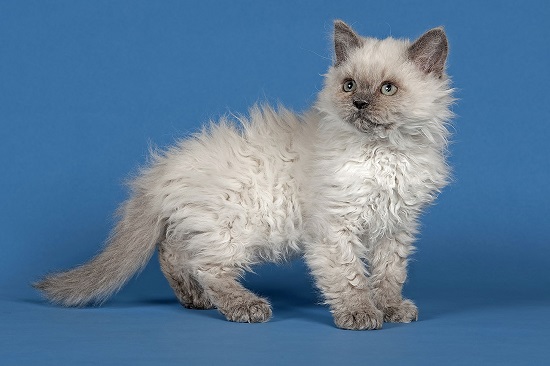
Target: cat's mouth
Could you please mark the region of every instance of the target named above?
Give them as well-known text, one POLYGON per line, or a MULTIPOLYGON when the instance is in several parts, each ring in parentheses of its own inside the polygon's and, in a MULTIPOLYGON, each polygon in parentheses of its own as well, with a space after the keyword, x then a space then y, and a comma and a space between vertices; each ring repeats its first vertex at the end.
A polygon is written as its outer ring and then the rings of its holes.
POLYGON ((392 125, 390 124, 384 124, 375 122, 371 120, 365 119, 367 120, 363 120, 365 123, 372 127, 382 127, 387 128, 392 125))
POLYGON ((381 123, 365 116, 355 115, 352 119, 352 124, 356 126, 360 131, 365 132, 369 132, 373 130, 382 130, 380 129, 387 130, 393 128, 393 123, 381 123))

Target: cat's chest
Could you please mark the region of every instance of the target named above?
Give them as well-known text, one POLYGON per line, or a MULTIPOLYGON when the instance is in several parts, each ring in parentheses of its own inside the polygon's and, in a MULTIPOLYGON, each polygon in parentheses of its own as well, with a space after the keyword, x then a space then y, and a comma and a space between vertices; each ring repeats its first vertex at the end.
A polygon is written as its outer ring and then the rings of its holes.
POLYGON ((425 173, 426 168, 419 165, 413 158, 402 153, 398 153, 390 150, 374 150, 364 156, 363 169, 358 170, 358 183, 362 185, 366 191, 366 198, 371 201, 382 194, 388 195, 388 199, 396 199, 413 204, 418 193, 426 188, 425 181, 426 180, 425 173))
POLYGON ((418 211, 421 207, 430 202, 437 185, 434 181, 429 161, 426 157, 409 155, 389 149, 380 148, 369 150, 355 156, 351 156, 348 161, 342 165, 338 179, 341 189, 345 192, 346 200, 350 205, 355 207, 364 219, 371 221, 375 217, 398 221, 418 211))

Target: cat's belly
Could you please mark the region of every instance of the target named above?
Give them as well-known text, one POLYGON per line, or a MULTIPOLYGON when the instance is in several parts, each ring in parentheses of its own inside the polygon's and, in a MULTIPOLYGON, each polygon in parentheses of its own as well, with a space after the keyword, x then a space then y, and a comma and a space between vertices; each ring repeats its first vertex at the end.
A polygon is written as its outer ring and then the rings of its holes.
POLYGON ((253 185, 246 187, 236 196, 231 197, 232 204, 240 205, 242 209, 238 215, 232 215, 231 230, 233 234, 233 239, 245 248, 250 261, 280 261, 293 256, 299 252, 302 232, 302 209, 298 198, 299 186, 295 179, 288 174, 288 170, 279 170, 278 172, 272 171, 273 175, 270 179, 257 179, 253 185))
POLYGON ((295 159, 276 159, 273 155, 249 154, 244 156, 219 158, 216 165, 201 166, 184 173, 182 178, 170 181, 169 194, 164 196, 163 205, 167 219, 167 235, 171 241, 179 241, 191 256, 199 255, 204 258, 209 257, 218 262, 245 266, 264 261, 280 261, 299 253, 302 231, 302 210, 299 198, 300 183, 293 177, 295 159))

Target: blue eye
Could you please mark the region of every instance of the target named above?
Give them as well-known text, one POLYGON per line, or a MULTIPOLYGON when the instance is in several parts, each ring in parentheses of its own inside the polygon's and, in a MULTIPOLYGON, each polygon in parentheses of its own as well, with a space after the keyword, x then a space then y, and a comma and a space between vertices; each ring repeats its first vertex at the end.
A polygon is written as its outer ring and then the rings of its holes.
POLYGON ((391 96, 395 94, 397 92, 398 88, 394 84, 390 83, 387 82, 382 85, 380 90, 382 94, 389 96, 391 96))
POLYGON ((343 90, 346 92, 351 92, 355 90, 357 86, 355 81, 350 79, 351 80, 346 80, 343 85, 343 90))

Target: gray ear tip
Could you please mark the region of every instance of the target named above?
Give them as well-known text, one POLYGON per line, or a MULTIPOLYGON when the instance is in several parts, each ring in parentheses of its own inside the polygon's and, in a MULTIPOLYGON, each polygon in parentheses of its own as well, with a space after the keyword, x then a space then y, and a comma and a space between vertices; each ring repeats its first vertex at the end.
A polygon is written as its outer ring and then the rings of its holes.
POLYGON ((334 28, 337 29, 349 29, 350 27, 349 25, 340 19, 336 19, 335 21, 334 19, 334 28))
POLYGON ((439 26, 435 28, 434 28, 429 31, 430 33, 437 34, 441 36, 446 37, 446 33, 444 27, 445 26, 439 26))

